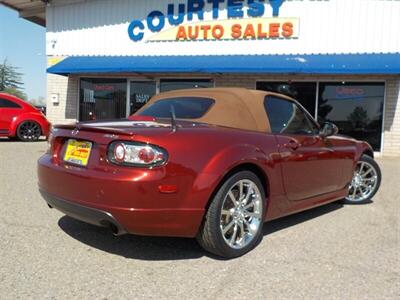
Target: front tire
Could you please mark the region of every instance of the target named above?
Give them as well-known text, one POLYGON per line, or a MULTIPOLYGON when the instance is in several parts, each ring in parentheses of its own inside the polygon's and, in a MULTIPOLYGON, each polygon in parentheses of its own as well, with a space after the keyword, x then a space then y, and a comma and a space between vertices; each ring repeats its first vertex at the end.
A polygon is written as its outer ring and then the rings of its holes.
POLYGON ((381 173, 379 165, 375 161, 374 159, 366 155, 362 155, 357 164, 351 183, 349 187, 349 193, 344 202, 351 204, 359 204, 366 203, 370 202, 372 198, 376 193, 380 187, 381 179, 381 173))
POLYGON ((197 240, 202 247, 206 250, 217 255, 227 258, 232 258, 240 256, 246 253, 254 248, 262 238, 262 230, 265 212, 265 192, 259 178, 253 173, 249 171, 242 171, 234 174, 225 181, 214 196, 206 213, 202 227, 197 236, 197 240))
POLYGON ((33 121, 24 121, 18 126, 17 131, 17 136, 21 141, 26 142, 37 141, 40 137, 42 133, 42 130, 40 126, 37 122, 33 121))

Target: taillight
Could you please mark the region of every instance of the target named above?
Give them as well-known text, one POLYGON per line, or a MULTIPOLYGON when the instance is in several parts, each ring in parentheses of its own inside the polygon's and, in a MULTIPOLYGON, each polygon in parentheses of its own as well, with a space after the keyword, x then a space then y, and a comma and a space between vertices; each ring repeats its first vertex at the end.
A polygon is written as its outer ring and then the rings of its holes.
POLYGON ((53 142, 54 138, 53 133, 53 128, 54 127, 50 126, 49 133, 49 135, 47 139, 47 147, 46 152, 47 154, 51 154, 52 147, 54 140, 53 142))
POLYGON ((112 143, 109 147, 108 152, 108 159, 113 163, 121 165, 132 166, 140 166, 149 167, 160 166, 166 163, 168 156, 167 152, 163 149, 154 145, 147 144, 134 142, 117 141, 112 143))
POLYGON ((113 150, 115 160, 120 163, 123 163, 125 158, 126 152, 126 148, 124 144, 123 143, 119 143, 114 146, 114 152, 113 150))
POLYGON ((47 145, 45 153, 47 154, 51 154, 52 144, 52 139, 49 138, 52 138, 51 134, 47 140, 47 145))

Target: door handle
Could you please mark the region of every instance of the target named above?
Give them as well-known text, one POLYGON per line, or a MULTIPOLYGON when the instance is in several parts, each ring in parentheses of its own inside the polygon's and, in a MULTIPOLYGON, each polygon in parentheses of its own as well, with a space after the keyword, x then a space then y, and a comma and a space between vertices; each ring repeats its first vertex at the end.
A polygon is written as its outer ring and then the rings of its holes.
POLYGON ((285 147, 294 150, 298 149, 301 145, 301 144, 294 140, 290 140, 288 143, 284 144, 285 147))

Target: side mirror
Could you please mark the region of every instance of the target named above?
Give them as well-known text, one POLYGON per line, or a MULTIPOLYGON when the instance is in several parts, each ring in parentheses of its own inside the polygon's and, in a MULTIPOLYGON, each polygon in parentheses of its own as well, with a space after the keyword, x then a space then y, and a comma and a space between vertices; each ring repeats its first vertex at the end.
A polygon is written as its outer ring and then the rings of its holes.
POLYGON ((320 130, 320 136, 324 138, 329 136, 336 135, 339 131, 338 127, 334 124, 329 122, 325 122, 322 126, 320 130))

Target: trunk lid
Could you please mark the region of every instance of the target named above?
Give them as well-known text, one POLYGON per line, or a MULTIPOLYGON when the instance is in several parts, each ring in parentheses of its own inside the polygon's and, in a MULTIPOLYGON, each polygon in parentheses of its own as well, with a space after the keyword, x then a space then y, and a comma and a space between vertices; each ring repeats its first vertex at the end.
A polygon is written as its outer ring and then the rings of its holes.
MULTIPOLYGON (((87 142, 91 142, 90 159, 87 168, 94 168, 102 166, 106 167, 108 145, 114 141, 119 140, 154 144, 160 146, 159 141, 168 142, 172 136, 176 134, 172 127, 169 118, 155 121, 135 121, 129 120, 95 121, 83 122, 72 124, 54 126, 51 137, 51 152, 55 163, 64 164, 65 155, 69 140, 73 140, 87 142)), ((198 123, 186 121, 177 121, 177 131, 186 129, 191 130, 195 127, 208 127, 207 124, 198 123)))

